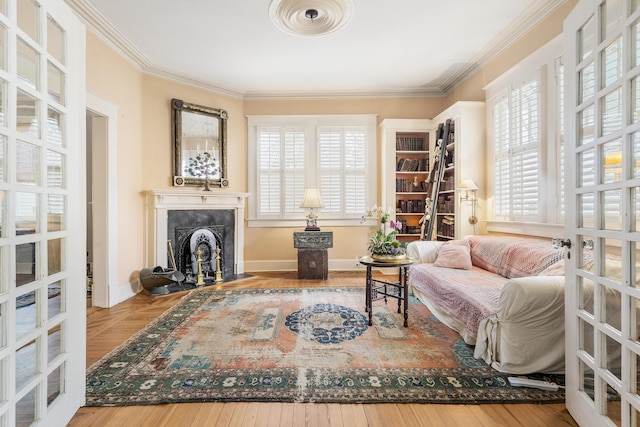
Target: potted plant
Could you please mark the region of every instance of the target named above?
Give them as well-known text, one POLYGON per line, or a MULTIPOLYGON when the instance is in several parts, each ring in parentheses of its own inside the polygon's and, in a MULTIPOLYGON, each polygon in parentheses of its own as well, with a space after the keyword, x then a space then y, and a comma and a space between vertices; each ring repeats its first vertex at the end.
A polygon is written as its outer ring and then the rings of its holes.
POLYGON ((380 226, 369 240, 368 245, 368 249, 372 259, 376 261, 391 262, 406 258, 406 244, 397 240, 398 231, 402 229, 402 224, 398 221, 392 220, 390 215, 391 209, 386 210, 381 207, 374 206, 365 213, 362 217, 362 223, 368 218, 375 217, 379 220, 380 226))

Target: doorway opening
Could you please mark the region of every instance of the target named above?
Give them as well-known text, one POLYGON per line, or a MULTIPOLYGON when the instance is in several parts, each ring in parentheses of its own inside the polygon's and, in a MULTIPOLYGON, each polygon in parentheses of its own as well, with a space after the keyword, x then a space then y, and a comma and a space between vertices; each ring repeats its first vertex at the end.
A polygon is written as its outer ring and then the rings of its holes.
POLYGON ((87 303, 99 307, 110 307, 115 304, 111 289, 117 285, 117 178, 116 161, 117 107, 105 100, 89 93, 87 97, 86 126, 86 146, 87 157, 86 161, 87 237, 87 303))

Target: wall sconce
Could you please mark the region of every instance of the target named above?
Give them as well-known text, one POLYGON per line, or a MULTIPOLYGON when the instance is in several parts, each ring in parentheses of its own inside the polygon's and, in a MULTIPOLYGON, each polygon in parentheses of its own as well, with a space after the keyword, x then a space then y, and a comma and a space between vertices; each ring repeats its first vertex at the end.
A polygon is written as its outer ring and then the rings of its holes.
POLYGON ((319 189, 315 188, 307 188, 305 190, 303 200, 300 206, 302 208, 310 208, 310 213, 306 217, 307 223, 305 231, 321 231, 317 224, 317 215, 313 212, 313 208, 319 208, 323 207, 319 189))
POLYGON ((475 213, 475 207, 477 200, 477 195, 478 187, 475 182, 471 179, 464 179, 458 186, 458 190, 464 190, 464 195, 460 194, 460 202, 466 201, 472 203, 472 215, 468 218, 469 224, 475 224, 479 221, 475 213))

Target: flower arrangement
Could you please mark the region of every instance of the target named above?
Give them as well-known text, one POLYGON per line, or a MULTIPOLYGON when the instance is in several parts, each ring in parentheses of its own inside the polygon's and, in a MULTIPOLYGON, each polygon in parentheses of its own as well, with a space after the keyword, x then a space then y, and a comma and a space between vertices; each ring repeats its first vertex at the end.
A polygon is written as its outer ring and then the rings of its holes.
POLYGON ((395 237, 402 228, 402 222, 391 220, 391 216, 392 208, 386 210, 375 205, 370 209, 368 209, 361 219, 361 224, 368 218, 377 217, 380 223, 380 227, 369 240, 368 245, 369 251, 372 255, 394 257, 398 258, 406 256, 406 244, 398 241, 395 237))

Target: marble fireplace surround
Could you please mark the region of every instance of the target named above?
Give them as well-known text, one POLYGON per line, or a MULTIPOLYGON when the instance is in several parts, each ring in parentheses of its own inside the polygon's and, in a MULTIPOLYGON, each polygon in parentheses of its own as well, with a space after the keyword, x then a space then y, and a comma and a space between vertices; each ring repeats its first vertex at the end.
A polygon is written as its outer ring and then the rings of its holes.
MULTIPOLYGON (((249 193, 243 193, 220 191, 206 191, 183 189, 168 189, 164 190, 146 190, 147 229, 146 234, 146 254, 147 266, 157 266, 168 267, 168 212, 178 210, 233 210, 235 219, 234 224, 234 274, 244 274, 244 213, 246 201, 249 193)), ((178 249, 174 247, 174 252, 178 249)))

